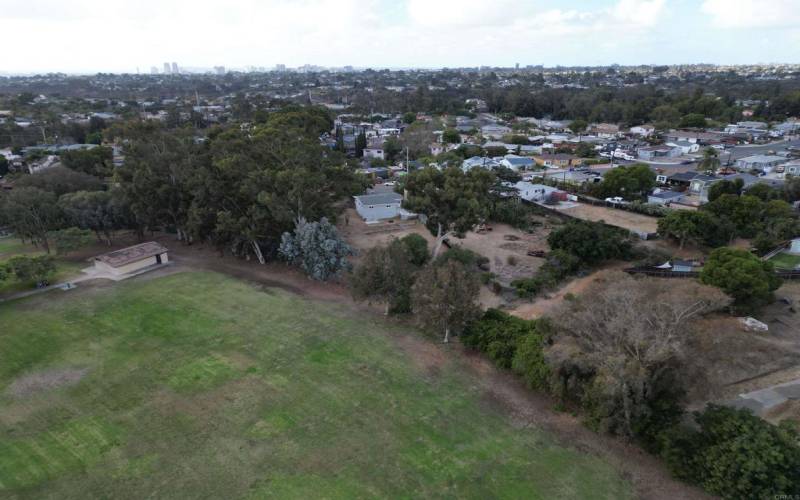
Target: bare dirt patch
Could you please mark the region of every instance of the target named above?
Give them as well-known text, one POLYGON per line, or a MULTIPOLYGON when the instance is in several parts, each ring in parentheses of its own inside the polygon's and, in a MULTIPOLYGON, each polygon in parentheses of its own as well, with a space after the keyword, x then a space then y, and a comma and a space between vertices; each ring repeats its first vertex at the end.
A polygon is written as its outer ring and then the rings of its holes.
POLYGON ((579 203, 574 207, 561 210, 561 212, 578 218, 597 222, 602 221, 608 224, 634 231, 652 233, 657 231, 657 218, 640 214, 603 206, 595 206, 583 203, 579 203))
POLYGON ((66 368, 62 369, 47 369, 21 376, 15 380, 8 386, 6 390, 9 395, 19 398, 31 396, 43 392, 65 387, 76 385, 88 372, 88 368, 66 368))

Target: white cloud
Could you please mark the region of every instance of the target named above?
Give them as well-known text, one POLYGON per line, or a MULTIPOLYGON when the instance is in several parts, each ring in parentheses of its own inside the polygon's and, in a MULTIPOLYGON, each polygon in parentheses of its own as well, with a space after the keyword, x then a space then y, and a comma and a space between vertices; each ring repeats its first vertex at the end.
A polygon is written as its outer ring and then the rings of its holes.
POLYGON ((800 0, 704 0, 700 10, 711 17, 714 26, 722 28, 791 27, 796 28, 800 22, 800 0))

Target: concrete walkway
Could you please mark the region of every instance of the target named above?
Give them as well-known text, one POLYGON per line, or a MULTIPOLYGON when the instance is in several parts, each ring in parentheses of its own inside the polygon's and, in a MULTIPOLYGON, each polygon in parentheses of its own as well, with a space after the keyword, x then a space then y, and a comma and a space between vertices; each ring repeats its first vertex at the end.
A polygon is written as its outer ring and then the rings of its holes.
POLYGON ((728 402, 728 405, 737 408, 747 408, 757 415, 762 415, 771 409, 789 400, 800 400, 800 378, 795 380, 766 388, 746 393, 740 394, 737 399, 728 402))
POLYGON ((104 279, 114 281, 121 281, 127 279, 158 269, 171 265, 171 261, 163 264, 158 264, 141 269, 131 273, 118 275, 99 270, 92 266, 82 269, 83 274, 66 281, 41 288, 34 289, 16 293, 0 299, 0 303, 7 302, 58 289, 63 291, 67 291, 77 287, 76 283, 98 279, 104 279))

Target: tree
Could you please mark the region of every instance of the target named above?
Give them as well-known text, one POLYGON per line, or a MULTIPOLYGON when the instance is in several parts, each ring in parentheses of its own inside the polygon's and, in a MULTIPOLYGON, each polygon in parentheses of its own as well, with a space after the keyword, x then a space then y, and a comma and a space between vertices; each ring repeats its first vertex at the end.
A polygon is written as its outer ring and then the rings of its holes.
POLYGON ((653 436, 667 424, 675 423, 681 412, 683 364, 684 347, 691 334, 691 321, 698 316, 724 307, 729 300, 717 290, 687 281, 666 287, 658 279, 636 279, 621 272, 606 280, 593 284, 581 297, 566 304, 553 317, 558 333, 554 345, 546 351, 547 361, 560 380, 564 397, 570 395, 581 401, 596 422, 614 432, 627 436, 653 436))
POLYGON ((620 196, 628 200, 634 200, 643 198, 655 185, 655 173, 651 170, 649 166, 642 164, 627 166, 620 166, 612 169, 604 175, 603 180, 599 187, 604 196, 620 196))
POLYGON ((733 306, 736 311, 751 312, 773 300, 773 292, 781 285, 781 280, 774 272, 773 265, 768 261, 763 261, 748 251, 732 248, 719 248, 712 251, 700 273, 700 282, 717 287, 733 298, 733 306))
POLYGON ((459 132, 455 129, 451 128, 448 128, 443 131, 442 136, 442 142, 449 144, 460 144, 461 142, 460 136, 459 132))
POLYGON ((717 222, 713 220, 713 215, 703 211, 683 210, 675 210, 658 220, 658 233, 663 236, 677 239, 682 250, 687 242, 699 243, 703 241, 710 228, 717 222))
POLYGON ((576 155, 582 158, 595 158, 598 154, 593 145, 587 142, 580 142, 574 151, 576 155))
POLYGON ((62 214, 57 205, 57 199, 55 194, 33 187, 16 188, 5 196, 0 211, 3 219, 7 221, 17 235, 43 247, 46 252, 50 254, 50 244, 48 236, 49 232, 61 228, 63 223, 62 214))
POLYGON ((697 169, 701 171, 710 171, 715 172, 719 168, 720 164, 719 156, 716 150, 711 147, 709 147, 704 150, 703 154, 703 158, 698 164, 697 169))
POLYGON ((411 112, 407 112, 403 114, 402 118, 404 123, 409 124, 413 124, 416 120, 416 113, 411 112))
POLYGON ((416 266, 421 267, 427 263, 430 257, 430 253, 427 240, 422 236, 416 233, 411 233, 399 239, 408 251, 409 258, 412 264, 416 266))
POLYGON ((0 156, 0 177, 2 177, 9 173, 9 163, 5 156, 1 155, 0 156))
POLYGON ((91 231, 77 228, 77 226, 50 232, 48 236, 51 242, 55 244, 57 254, 61 255, 66 254, 90 244, 92 239, 92 235, 91 231))
POLYGON ((363 157, 363 152, 367 145, 367 140, 365 132, 361 131, 356 137, 355 142, 355 156, 361 158, 359 157, 363 157))
POLYGON ((577 135, 582 133, 588 128, 588 124, 585 120, 577 119, 573 121, 567 126, 572 133, 577 135))
POLYGON ((102 181, 94 176, 81 172, 74 171, 64 167, 57 166, 36 174, 22 176, 16 182, 15 187, 23 188, 32 187, 51 192, 58 196, 71 192, 82 191, 95 191, 104 189, 102 181))
POLYGON ((351 277, 351 290, 356 300, 370 300, 375 299, 385 302, 386 306, 385 311, 387 315, 393 310, 408 309, 411 288, 417 268, 412 262, 410 253, 405 245, 399 240, 393 240, 389 245, 372 247, 366 253, 351 277))
POLYGON ((68 151, 61 154, 60 159, 63 165, 70 169, 97 177, 102 178, 111 176, 114 170, 113 159, 113 150, 108 147, 96 147, 96 148, 68 151))
POLYGON ((622 231, 606 226, 601 223, 579 220, 573 220, 553 231, 548 237, 548 243, 553 250, 563 250, 579 258, 581 262, 591 266, 606 260, 628 257, 631 247, 630 241, 623 235, 622 231))
POLYGON ((79 228, 92 231, 96 234, 98 241, 103 240, 107 245, 111 246, 113 231, 125 227, 127 220, 124 208, 120 203, 121 200, 108 191, 81 191, 65 194, 59 198, 58 205, 69 222, 79 228))
POLYGON ((664 445, 661 453, 674 473, 681 478, 700 485, 709 492, 727 499, 752 498, 773 498, 792 497, 800 495, 800 434, 788 425, 774 425, 752 414, 747 410, 709 404, 705 410, 694 414, 696 427, 680 426, 671 429, 664 437, 664 445))
POLYGON ((420 325, 424 328, 443 335, 443 342, 449 342, 451 334, 459 334, 473 320, 478 317, 480 310, 476 302, 478 298, 480 285, 475 273, 468 270, 459 262, 451 260, 441 265, 430 265, 420 272, 412 289, 412 308, 420 325))
POLYGON ((36 256, 32 257, 23 255, 19 255, 9 259, 6 265, 8 270, 12 272, 18 281, 25 282, 40 283, 46 281, 55 272, 56 268, 53 258, 47 255, 36 256))
POLYGON ((708 125, 705 117, 703 114, 695 113, 690 113, 682 117, 678 125, 681 128, 704 128, 708 125))
POLYGON ((404 206, 408 209, 425 215, 427 219, 426 224, 428 228, 436 237, 433 253, 434 258, 438 255, 443 241, 450 236, 463 234, 472 228, 487 216, 490 204, 489 191, 494 182, 493 175, 482 169, 473 169, 466 173, 455 166, 442 171, 429 167, 412 173, 407 177, 405 188, 408 196, 404 206))
POLYGON ((727 180, 721 180, 713 183, 708 190, 708 198, 709 202, 713 202, 724 194, 732 194, 737 196, 741 194, 745 182, 740 178, 738 178, 733 181, 727 180))
POLYGON ((338 275, 341 271, 350 269, 350 264, 347 258, 356 252, 340 238, 336 229, 324 216, 319 222, 308 222, 303 218, 298 219, 293 233, 286 232, 282 235, 279 253, 287 261, 302 268, 312 279, 324 281, 338 275))

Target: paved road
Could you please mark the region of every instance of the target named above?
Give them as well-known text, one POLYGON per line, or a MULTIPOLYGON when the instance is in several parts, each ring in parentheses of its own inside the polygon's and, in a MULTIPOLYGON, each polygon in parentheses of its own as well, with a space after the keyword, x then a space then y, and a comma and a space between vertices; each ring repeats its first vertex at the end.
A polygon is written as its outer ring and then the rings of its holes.
POLYGON ((720 159, 723 161, 727 161, 730 153, 731 161, 748 156, 767 154, 768 151, 781 151, 790 146, 800 147, 800 139, 794 139, 796 140, 778 142, 765 145, 748 145, 736 146, 720 153, 720 159))

